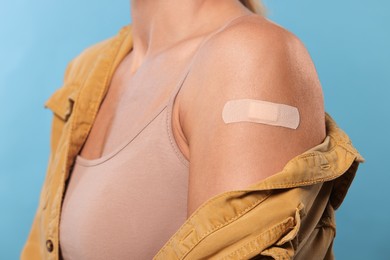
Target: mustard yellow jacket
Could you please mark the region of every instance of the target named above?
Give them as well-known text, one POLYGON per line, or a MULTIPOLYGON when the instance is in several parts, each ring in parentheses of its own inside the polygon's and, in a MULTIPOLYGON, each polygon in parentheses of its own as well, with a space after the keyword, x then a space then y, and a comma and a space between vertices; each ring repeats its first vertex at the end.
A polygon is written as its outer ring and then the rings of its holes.
MULTIPOLYGON (((364 159, 353 146, 349 138, 336 124, 330 116, 326 114, 327 137, 321 144, 297 156, 288 162, 282 171, 242 190, 234 190, 214 196, 197 209, 156 255, 154 259, 248 259, 256 257, 256 259, 333 259, 333 242, 336 232, 335 211, 341 204, 356 173, 358 166, 364 159)), ((29 236, 21 253, 21 260, 52 259, 59 259, 59 221, 61 205, 67 179, 75 158, 86 139, 94 120, 113 73, 120 62, 132 47, 131 24, 122 28, 116 36, 90 47, 70 62, 66 70, 63 85, 46 101, 45 106, 53 111, 51 142, 51 149, 46 176, 42 189, 38 206, 29 236)))

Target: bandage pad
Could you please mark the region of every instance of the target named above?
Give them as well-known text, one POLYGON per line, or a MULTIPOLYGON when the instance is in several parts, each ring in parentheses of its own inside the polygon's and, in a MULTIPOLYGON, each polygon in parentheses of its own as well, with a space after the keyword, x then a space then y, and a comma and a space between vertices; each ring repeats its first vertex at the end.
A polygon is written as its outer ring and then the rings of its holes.
POLYGON ((244 122, 252 122, 264 124, 284 127, 294 129, 298 127, 300 121, 299 110, 295 107, 283 104, 253 99, 236 99, 234 100, 230 100, 226 102, 223 108, 222 115, 223 120, 225 123, 244 122))

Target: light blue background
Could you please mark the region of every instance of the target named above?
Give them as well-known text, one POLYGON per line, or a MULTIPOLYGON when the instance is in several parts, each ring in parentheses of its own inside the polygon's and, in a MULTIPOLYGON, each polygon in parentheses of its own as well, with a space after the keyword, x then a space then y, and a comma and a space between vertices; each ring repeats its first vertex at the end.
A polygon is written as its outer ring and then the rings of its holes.
MULTIPOLYGON (((390 50, 390 2, 385 0, 357 1, 267 0, 268 17, 296 34, 306 45, 315 63, 325 93, 326 109, 348 134, 367 161, 362 164, 343 204, 336 212, 337 224, 337 233, 335 241, 335 254, 337 259, 388 259, 388 241, 390 204, 389 177, 387 167, 389 142, 390 50)), ((62 84, 63 74, 67 63, 85 48, 99 41, 116 34, 121 27, 130 22, 129 1, 104 1, 88 0, 80 1, 18 0, 8 1, 2 0, 0 12, 0 162, 0 259, 17 259, 29 232, 38 202, 40 190, 44 179, 48 157, 51 113, 43 108, 44 101, 62 84)))

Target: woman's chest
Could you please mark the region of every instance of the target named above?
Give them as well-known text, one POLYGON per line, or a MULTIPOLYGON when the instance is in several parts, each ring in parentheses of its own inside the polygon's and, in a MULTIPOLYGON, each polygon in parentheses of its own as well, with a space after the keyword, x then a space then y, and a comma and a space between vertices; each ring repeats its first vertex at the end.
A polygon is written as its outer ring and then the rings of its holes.
POLYGON ((94 159, 99 158, 103 155, 109 153, 121 144, 124 140, 128 140, 132 136, 136 135, 140 128, 150 122, 156 113, 162 109, 167 103, 171 93, 175 85, 175 78, 177 78, 181 69, 179 65, 174 65, 172 59, 165 59, 165 61, 156 60, 152 62, 147 62, 142 66, 138 68, 136 73, 132 74, 131 71, 132 58, 129 54, 118 67, 115 72, 111 80, 106 94, 101 103, 90 132, 81 152, 80 156, 87 159, 94 159), (168 74, 166 68, 170 68, 168 74))

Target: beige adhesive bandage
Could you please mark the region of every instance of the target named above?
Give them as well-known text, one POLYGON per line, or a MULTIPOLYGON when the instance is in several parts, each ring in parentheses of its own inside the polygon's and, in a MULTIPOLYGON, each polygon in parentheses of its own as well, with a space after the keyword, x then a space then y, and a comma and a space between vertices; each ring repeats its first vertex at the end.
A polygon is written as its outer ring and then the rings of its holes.
POLYGON ((294 129, 298 127, 300 119, 298 109, 295 107, 283 104, 276 103, 265 101, 253 99, 238 99, 232 100, 226 102, 223 108, 222 115, 223 121, 226 123, 230 123, 243 121, 252 122, 284 127, 294 129))

